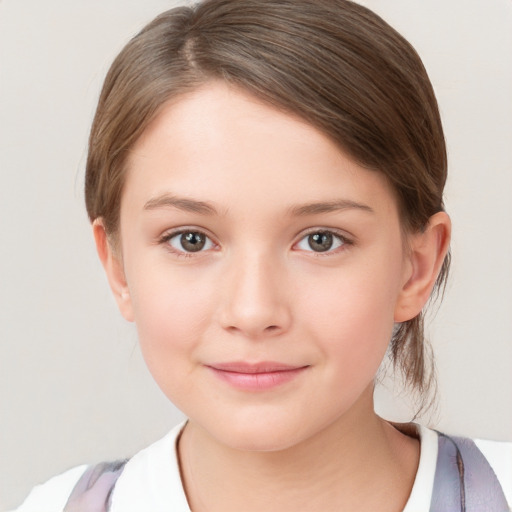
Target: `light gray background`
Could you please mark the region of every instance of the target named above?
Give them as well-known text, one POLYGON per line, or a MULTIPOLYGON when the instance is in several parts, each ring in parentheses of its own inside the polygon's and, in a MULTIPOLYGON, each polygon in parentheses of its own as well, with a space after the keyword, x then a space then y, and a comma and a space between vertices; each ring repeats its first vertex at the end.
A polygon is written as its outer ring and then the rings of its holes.
MULTIPOLYGON (((87 134, 99 89, 109 63, 130 36, 158 13, 178 3, 167 0, 0 0, 0 510, 16 506, 34 484, 77 464, 128 455, 162 435, 181 418, 152 381, 141 360, 133 327, 120 320, 95 253, 81 195, 87 134)), ((430 420, 442 430, 472 436, 512 440, 512 200, 512 2, 505 0, 364 0, 364 4, 376 10, 415 45, 430 72, 440 103, 448 143, 450 170, 446 204, 454 222, 454 267, 445 301, 430 329, 437 357, 440 396, 438 413, 430 420)), ((396 401, 389 392, 378 391, 378 408, 389 418, 408 419, 407 403, 396 401)))

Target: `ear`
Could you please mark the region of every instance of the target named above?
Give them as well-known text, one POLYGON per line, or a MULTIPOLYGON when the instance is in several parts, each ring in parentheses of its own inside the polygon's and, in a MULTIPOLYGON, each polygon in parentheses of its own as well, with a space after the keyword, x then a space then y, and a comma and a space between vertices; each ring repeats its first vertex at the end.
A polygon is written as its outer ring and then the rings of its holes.
POLYGON ((132 304, 129 289, 125 277, 122 259, 120 251, 113 247, 105 230, 102 219, 96 219, 93 223, 93 233, 95 240, 97 252, 106 274, 109 284, 121 313, 126 320, 131 322, 134 321, 132 304))
POLYGON ((439 212, 431 217, 425 231, 409 236, 409 251, 403 285, 401 289, 395 309, 395 322, 400 323, 411 319, 419 314, 428 300, 440 271, 449 247, 451 232, 451 222, 449 216, 444 212, 439 212))

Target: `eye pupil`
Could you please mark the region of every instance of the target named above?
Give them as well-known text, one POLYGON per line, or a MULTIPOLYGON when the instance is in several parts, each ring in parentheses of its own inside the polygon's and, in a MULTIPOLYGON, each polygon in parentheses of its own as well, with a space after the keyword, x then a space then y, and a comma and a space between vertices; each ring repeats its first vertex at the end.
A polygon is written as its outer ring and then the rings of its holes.
POLYGON ((191 232, 187 233, 183 233, 180 238, 181 246, 188 252, 197 252, 203 249, 205 245, 206 241, 205 237, 201 233, 195 232, 191 232))
POLYGON ((330 233, 318 232, 308 236, 308 243, 310 247, 313 251, 319 252, 323 252, 327 251, 332 248, 333 242, 333 235, 330 233))

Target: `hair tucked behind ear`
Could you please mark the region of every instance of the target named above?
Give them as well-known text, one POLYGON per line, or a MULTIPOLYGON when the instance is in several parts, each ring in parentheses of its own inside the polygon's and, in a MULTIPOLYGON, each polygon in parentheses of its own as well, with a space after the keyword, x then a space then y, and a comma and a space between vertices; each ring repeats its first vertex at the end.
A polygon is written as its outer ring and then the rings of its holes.
MULTIPOLYGON (((393 334, 389 349, 389 354, 395 370, 400 370, 405 380, 417 393, 420 398, 416 416, 429 407, 435 399, 435 367, 433 355, 429 342, 425 337, 424 320, 424 311, 409 321, 397 325, 393 334)), ((434 287, 430 302, 443 296, 445 289, 452 255, 448 252, 445 258, 434 287)))
MULTIPOLYGON (((118 229, 119 211, 129 150, 164 103, 211 80, 222 80, 248 91, 272 106, 299 116, 325 133, 360 165, 385 175, 396 196, 405 233, 418 232, 426 227, 431 216, 443 209, 443 192, 447 169, 446 149, 435 95, 421 60, 409 43, 379 17, 367 9, 347 0, 207 0, 191 8, 176 8, 160 15, 127 44, 110 69, 102 91, 90 138, 85 190, 87 208, 91 220, 101 217, 110 235, 114 237, 118 229)), ((422 315, 397 326, 391 344, 390 353, 395 366, 403 371, 406 382, 424 394, 434 378, 427 362, 422 315)), ((450 266, 447 257, 437 282, 437 289, 442 290, 450 266)))

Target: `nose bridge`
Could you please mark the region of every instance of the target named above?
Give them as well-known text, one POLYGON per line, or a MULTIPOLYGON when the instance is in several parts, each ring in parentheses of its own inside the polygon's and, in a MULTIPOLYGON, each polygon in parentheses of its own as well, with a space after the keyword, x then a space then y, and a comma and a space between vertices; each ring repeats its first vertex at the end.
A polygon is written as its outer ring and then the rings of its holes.
POLYGON ((227 286, 225 290, 225 298, 223 306, 222 319, 223 326, 229 330, 239 332, 251 337, 257 337, 265 335, 276 334, 288 329, 291 318, 289 305, 286 296, 284 282, 286 278, 283 267, 267 252, 250 250, 233 256, 227 276, 227 286))

